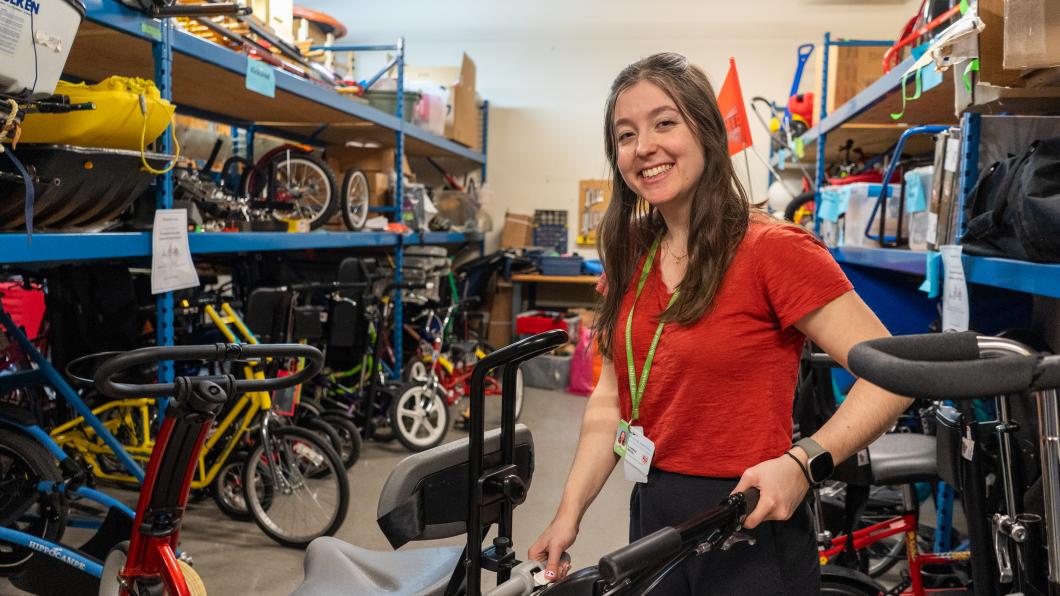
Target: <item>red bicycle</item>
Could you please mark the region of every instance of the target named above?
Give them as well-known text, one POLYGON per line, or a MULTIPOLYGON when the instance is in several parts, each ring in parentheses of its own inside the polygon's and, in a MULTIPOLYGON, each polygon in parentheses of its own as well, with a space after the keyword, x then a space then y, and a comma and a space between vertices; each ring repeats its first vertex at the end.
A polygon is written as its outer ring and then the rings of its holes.
POLYGON ((324 360, 321 352, 312 346, 287 344, 217 344, 202 346, 165 346, 144 348, 116 355, 103 363, 94 376, 99 392, 116 399, 171 396, 172 400, 149 461, 141 490, 130 540, 116 545, 107 556, 101 579, 100 593, 126 595, 164 592, 173 596, 187 596, 206 593, 201 578, 176 554, 181 524, 198 456, 214 419, 228 398, 246 392, 279 390, 301 384, 319 372, 324 360), (121 372, 166 360, 221 362, 263 358, 305 358, 306 366, 292 375, 266 379, 238 379, 231 375, 215 376, 179 377, 172 383, 130 384, 117 380, 121 372))
MULTIPOLYGON (((417 421, 422 420, 418 412, 424 409, 423 404, 436 400, 443 401, 446 407, 450 407, 470 395, 470 380, 476 364, 495 349, 484 342, 476 340, 459 341, 450 339, 447 343, 446 332, 450 327, 454 315, 461 305, 457 303, 446 307, 441 318, 433 308, 424 312, 426 319, 421 332, 407 325, 406 329, 420 344, 419 351, 406 368, 405 377, 412 385, 397 401, 395 423, 399 434, 414 435, 408 438, 414 443, 427 442, 422 439, 428 435, 422 424, 412 432, 417 421)), ((500 398, 503 386, 503 371, 488 374, 485 379, 485 395, 500 398)), ((521 415, 524 395, 524 381, 521 369, 515 376, 515 412, 516 420, 521 415)), ((456 425, 466 426, 468 412, 466 407, 456 425)))

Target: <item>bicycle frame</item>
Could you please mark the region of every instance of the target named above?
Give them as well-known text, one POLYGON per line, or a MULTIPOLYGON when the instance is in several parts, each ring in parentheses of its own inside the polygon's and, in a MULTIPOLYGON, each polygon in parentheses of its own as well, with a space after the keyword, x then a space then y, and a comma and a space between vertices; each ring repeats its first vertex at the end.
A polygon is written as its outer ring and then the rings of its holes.
POLYGON ((50 385, 83 419, 100 439, 111 449, 112 453, 131 476, 141 483, 145 474, 140 466, 115 437, 44 356, 32 343, 4 310, 0 307, 0 325, 37 368, 0 377, 0 390, 43 384, 50 385))
MULTIPOLYGON (((859 551, 885 539, 900 534, 904 536, 909 573, 910 589, 902 593, 920 596, 931 592, 924 588, 921 572, 924 565, 937 564, 947 564, 970 561, 971 551, 960 551, 940 553, 930 553, 920 552, 917 543, 919 522, 915 507, 917 503, 912 485, 904 485, 903 490, 903 513, 894 517, 853 532, 853 541, 854 549, 859 551)), ((848 536, 842 535, 832 539, 830 547, 819 551, 819 561, 822 566, 826 565, 842 553, 847 546, 848 536)))

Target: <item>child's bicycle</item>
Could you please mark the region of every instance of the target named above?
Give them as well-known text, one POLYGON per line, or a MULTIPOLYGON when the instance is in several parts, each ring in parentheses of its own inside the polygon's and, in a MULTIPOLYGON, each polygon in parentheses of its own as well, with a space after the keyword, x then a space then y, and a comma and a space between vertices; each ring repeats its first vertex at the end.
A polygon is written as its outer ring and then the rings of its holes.
MULTIPOLYGON (((449 407, 468 397, 470 377, 476 363, 493 351, 492 346, 477 340, 458 341, 449 331, 456 313, 479 301, 473 297, 445 307, 428 308, 413 319, 413 323, 420 323, 419 329, 411 325, 406 325, 406 332, 418 342, 418 349, 406 368, 405 375, 406 381, 422 387, 426 394, 440 393, 449 407), (442 317, 437 316, 439 310, 443 311, 442 317)), ((502 373, 486 375, 486 395, 499 398, 503 390, 502 373)), ((516 407, 515 413, 517 421, 521 415, 525 393, 522 370, 517 372, 515 383, 516 407)), ((455 425, 466 429, 470 411, 465 408, 455 425)))

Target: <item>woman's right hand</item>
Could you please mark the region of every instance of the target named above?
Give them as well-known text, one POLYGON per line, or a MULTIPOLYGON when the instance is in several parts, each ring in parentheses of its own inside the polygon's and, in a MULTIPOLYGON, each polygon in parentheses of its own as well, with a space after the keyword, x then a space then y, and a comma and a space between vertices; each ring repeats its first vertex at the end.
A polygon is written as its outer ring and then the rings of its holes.
POLYGON ((528 560, 547 561, 545 577, 548 581, 556 581, 563 578, 569 570, 570 562, 561 562, 561 557, 575 541, 578 531, 578 526, 577 522, 557 516, 530 547, 528 554, 528 560))

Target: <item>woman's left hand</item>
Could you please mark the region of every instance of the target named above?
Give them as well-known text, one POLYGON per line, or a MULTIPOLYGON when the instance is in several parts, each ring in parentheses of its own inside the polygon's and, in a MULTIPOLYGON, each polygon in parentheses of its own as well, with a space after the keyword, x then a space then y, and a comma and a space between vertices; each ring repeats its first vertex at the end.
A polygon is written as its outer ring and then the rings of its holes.
MULTIPOLYGON (((787 455, 782 455, 777 458, 765 461, 747 469, 742 476, 734 492, 740 492, 751 487, 757 487, 761 494, 756 508, 746 518, 742 526, 749 529, 757 527, 762 521, 773 520, 781 521, 789 519, 802 502, 809 487, 806 478, 796 462, 787 455)), ((794 449, 790 452, 805 463, 806 456, 801 449, 794 449)))

